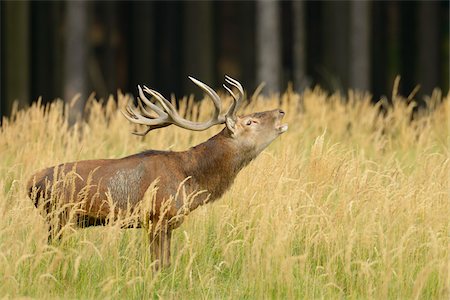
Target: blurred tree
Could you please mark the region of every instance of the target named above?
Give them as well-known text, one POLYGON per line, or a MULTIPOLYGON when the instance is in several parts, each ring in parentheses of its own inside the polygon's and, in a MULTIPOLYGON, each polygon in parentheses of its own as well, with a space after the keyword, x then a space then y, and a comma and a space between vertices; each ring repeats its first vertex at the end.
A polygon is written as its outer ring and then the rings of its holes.
POLYGON ((280 16, 279 5, 278 1, 270 1, 258 0, 256 8, 256 28, 257 70, 257 83, 265 82, 266 84, 265 93, 275 92, 279 92, 280 88, 281 68, 281 47, 280 16))
MULTIPOLYGON (((416 68, 418 62, 417 39, 417 35, 416 33, 418 29, 417 18, 417 9, 418 5, 413 5, 405 1, 399 3, 399 15, 400 19, 399 34, 399 39, 398 43, 399 47, 399 69, 396 74, 401 76, 400 94, 409 95, 418 84, 415 74, 416 68)), ((390 89, 393 83, 389 87, 390 89)))
POLYGON ((324 61, 323 57, 325 52, 323 46, 324 42, 322 38, 321 38, 324 31, 325 22, 321 22, 323 15, 322 3, 318 2, 313 2, 307 1, 305 4, 305 13, 306 43, 306 47, 307 59, 306 57, 307 73, 310 76, 312 85, 321 84, 322 86, 323 72, 322 72, 324 61))
POLYGON ((255 40, 254 36, 255 32, 255 15, 254 11, 255 7, 255 3, 250 1, 232 2, 222 1, 216 3, 217 7, 217 13, 215 25, 217 26, 217 30, 214 35, 214 40, 217 47, 215 47, 217 67, 215 75, 219 86, 223 81, 224 73, 239 80, 245 80, 247 89, 252 89, 256 83, 255 74, 255 40))
POLYGON ((183 47, 184 43, 183 38, 183 28, 182 20, 183 16, 182 11, 183 3, 177 2, 165 2, 161 1, 155 3, 156 8, 155 17, 153 24, 155 27, 155 38, 156 42, 153 45, 157 52, 156 57, 156 81, 153 86, 158 87, 158 91, 167 96, 171 93, 179 94, 182 90, 181 85, 182 80, 187 80, 182 65, 183 47))
POLYGON ((31 35, 31 51, 30 56, 31 60, 29 68, 31 72, 31 100, 35 100, 41 95, 44 102, 51 101, 57 97, 61 97, 62 71, 62 43, 61 32, 62 18, 61 14, 63 2, 56 2, 31 1, 31 25, 34 29, 31 35))
MULTIPOLYGON (((90 15, 96 16, 91 23, 88 31, 90 46, 94 49, 88 54, 89 60, 89 79, 91 84, 88 89, 94 89, 99 97, 107 97, 111 94, 115 94, 118 88, 122 88, 127 86, 129 81, 129 58, 133 51, 129 48, 129 44, 133 42, 126 38, 129 33, 128 28, 134 22, 128 19, 128 10, 131 10, 130 6, 123 2, 116 1, 108 2, 93 2, 88 6, 90 15)), ((136 32, 140 33, 140 28, 136 32)), ((143 17, 146 20, 148 16, 143 17)), ((137 37, 136 41, 140 41, 137 37)))
POLYGON ((362 90, 370 90, 370 13, 370 1, 352 1, 350 5, 350 53, 350 80, 349 84, 350 88, 362 90))
POLYGON ((303 0, 299 1, 292 1, 293 37, 293 66, 294 70, 293 73, 294 85, 297 90, 303 90, 307 86, 308 82, 306 75, 306 60, 307 52, 306 54, 307 45, 306 47, 305 8, 305 2, 303 0))
POLYGON ((382 63, 387 65, 387 69, 383 75, 385 81, 384 85, 386 94, 392 91, 392 87, 395 77, 400 74, 401 67, 400 52, 400 8, 398 2, 393 1, 384 3, 387 14, 386 23, 387 23, 386 30, 386 36, 384 41, 387 53, 386 61, 382 63))
MULTIPOLYGON (((242 1, 240 4, 242 9, 238 10, 237 29, 237 38, 234 42, 238 52, 237 56, 238 62, 238 67, 241 71, 236 78, 240 81, 245 83, 248 91, 253 89, 261 83, 256 80, 256 59, 255 55, 256 51, 256 41, 255 36, 256 32, 255 23, 256 17, 255 8, 256 4, 252 1, 242 1)), ((224 74, 220 74, 220 78, 222 79, 224 74)))
POLYGON ((75 95, 80 94, 80 99, 72 106, 69 118, 72 123, 81 115, 87 95, 87 64, 89 44, 87 39, 88 19, 88 5, 86 1, 81 0, 79 1, 69 1, 66 3, 65 46, 64 94, 65 101, 71 101, 75 95))
MULTIPOLYGON (((184 13, 183 36, 183 42, 182 46, 183 54, 183 74, 186 76, 192 76, 212 85, 214 81, 214 70, 215 66, 214 62, 213 15, 213 3, 208 1, 185 2, 183 8, 184 13)), ((186 79, 183 82, 185 91, 192 90, 192 83, 186 79)), ((194 93, 199 93, 197 88, 194 93)))
POLYGON ((374 95, 374 101, 387 92, 386 87, 386 79, 385 79, 387 68, 387 54, 385 41, 386 39, 386 11, 384 5, 374 2, 371 11, 372 18, 371 37, 371 54, 370 63, 372 67, 370 70, 370 74, 372 90, 371 91, 374 95))
POLYGON ((129 74, 129 90, 133 92, 135 91, 138 84, 155 85, 156 66, 155 62, 156 48, 155 29, 153 25, 155 14, 155 6, 153 2, 142 1, 142 2, 134 1, 130 3, 130 25, 128 34, 129 38, 129 54, 128 56, 130 69, 129 74))
POLYGON ((118 59, 118 47, 119 41, 118 24, 117 11, 119 2, 115 1, 110 1, 112 2, 101 3, 102 10, 104 14, 105 22, 105 42, 104 47, 103 66, 107 87, 107 91, 114 92, 114 90, 118 85, 118 65, 117 67, 118 59))
POLYGON ((325 83, 325 87, 333 91, 342 91, 348 87, 349 43, 349 39, 348 35, 349 31, 349 2, 331 1, 323 2, 323 15, 322 22, 324 23, 322 39, 323 39, 323 49, 324 53, 322 74, 325 83))
POLYGON ((17 100, 20 106, 24 106, 30 101, 29 97, 30 85, 30 65, 29 20, 29 1, 5 1, 3 6, 4 10, 4 30, 4 39, 2 43, 5 50, 5 58, 2 62, 4 81, 1 87, 6 88, 4 92, 5 102, 4 108, 7 114, 10 114, 13 102, 17 100))
POLYGON ((418 17, 417 15, 419 24, 417 32, 417 47, 419 51, 417 61, 418 65, 416 77, 417 83, 421 84, 421 92, 430 95, 432 91, 437 85, 439 81, 439 32, 438 28, 439 20, 436 16, 439 14, 439 2, 429 1, 424 2, 419 2, 418 17))

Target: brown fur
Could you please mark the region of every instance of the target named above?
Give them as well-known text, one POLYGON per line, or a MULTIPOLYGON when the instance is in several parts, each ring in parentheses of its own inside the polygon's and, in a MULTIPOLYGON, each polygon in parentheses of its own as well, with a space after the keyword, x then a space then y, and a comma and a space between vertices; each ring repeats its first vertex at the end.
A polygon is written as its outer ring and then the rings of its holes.
MULTIPOLYGON (((51 192, 59 191, 58 202, 67 203, 71 199, 77 203, 85 203, 77 213, 77 223, 83 226, 103 224, 105 219, 111 214, 111 203, 108 198, 109 195, 116 209, 126 210, 135 207, 143 198, 146 191, 154 181, 158 180, 156 197, 149 218, 152 224, 160 223, 158 232, 154 232, 155 228, 152 229, 152 254, 166 266, 169 262, 170 240, 171 230, 179 226, 183 220, 179 218, 180 209, 185 208, 182 197, 174 198, 182 182, 185 181, 183 187, 186 194, 204 191, 195 197, 188 207, 187 213, 203 204, 218 199, 232 184, 239 171, 253 159, 282 132, 279 123, 284 113, 278 110, 274 110, 240 117, 231 131, 227 126, 222 131, 205 142, 185 151, 180 152, 162 151, 147 151, 119 159, 88 160, 69 163, 45 169, 33 175, 28 184, 29 195, 38 207, 40 201, 46 201, 51 198, 51 192), (61 173, 72 180, 73 186, 60 182, 61 173), (168 199, 172 199, 167 212, 162 216, 161 208, 168 199), (58 189, 52 189, 52 185, 63 185, 58 189), (252 124, 248 125, 250 119, 252 124)), ((51 206, 44 206, 49 214, 51 206)))

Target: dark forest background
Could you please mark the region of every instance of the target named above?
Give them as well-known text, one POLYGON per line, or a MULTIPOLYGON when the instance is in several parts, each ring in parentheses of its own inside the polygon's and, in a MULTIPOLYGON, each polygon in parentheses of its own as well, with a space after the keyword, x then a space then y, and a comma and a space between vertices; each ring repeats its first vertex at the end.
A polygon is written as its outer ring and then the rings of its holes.
POLYGON ((116 93, 118 89, 136 95, 136 84, 146 84, 168 96, 172 93, 178 97, 199 92, 186 76, 191 75, 217 89, 222 85, 224 73, 239 80, 250 93, 262 82, 266 82, 265 93, 284 91, 290 81, 296 91, 317 85, 328 90, 345 92, 350 88, 370 91, 376 100, 391 93, 394 79, 398 74, 402 77, 400 92, 407 95, 420 83, 421 88, 417 98, 421 99, 438 87, 447 93, 449 85, 449 1, 213 1, 159 1, 152 2, 130 1, 67 1, 1 1, 1 98, 0 115, 9 115, 14 99, 24 106, 42 96, 44 102, 59 98, 70 99, 77 93, 81 93, 84 101, 92 91, 101 99, 116 93))

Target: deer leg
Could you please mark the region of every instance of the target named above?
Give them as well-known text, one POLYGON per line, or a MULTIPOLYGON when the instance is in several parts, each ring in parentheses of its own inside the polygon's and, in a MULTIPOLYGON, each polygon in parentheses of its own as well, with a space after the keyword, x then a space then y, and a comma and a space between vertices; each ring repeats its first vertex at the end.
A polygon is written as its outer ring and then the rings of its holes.
POLYGON ((161 245, 161 254, 162 266, 165 267, 169 267, 170 265, 170 257, 171 237, 171 229, 167 227, 164 232, 163 235, 163 237, 161 245))
POLYGON ((151 230, 149 234, 150 240, 150 246, 151 258, 153 262, 153 269, 156 273, 159 270, 160 266, 160 250, 159 252, 160 246, 160 239, 157 233, 153 230, 151 230))
MULTIPOLYGON (((152 228, 149 233, 150 243, 150 252, 151 258, 153 262, 153 269, 155 272, 159 270, 161 263, 161 237, 160 230, 158 229, 152 228)), ((155 226, 153 222, 152 227, 155 226)))
POLYGON ((60 211, 62 212, 51 214, 50 213, 47 217, 47 221, 49 225, 48 228, 48 244, 54 243, 52 242, 55 241, 61 241, 63 233, 63 227, 68 223, 69 215, 69 210, 65 208, 60 211))
POLYGON ((48 226, 47 243, 49 245, 51 245, 52 244, 55 237, 54 232, 55 232, 54 225, 53 227, 50 223, 48 226))
POLYGON ((154 229, 150 230, 150 248, 152 260, 154 261, 154 270, 157 271, 162 267, 166 267, 170 266, 170 257, 171 235, 171 230, 168 225, 168 221, 163 220, 160 224, 159 228, 154 229))
POLYGON ((48 223, 48 236, 47 241, 48 239, 48 244, 51 244, 55 241, 60 241, 62 237, 62 230, 61 230, 63 226, 59 220, 49 220, 48 223))
POLYGON ((60 234, 58 238, 58 231, 59 233, 61 227, 60 222, 58 216, 56 216, 54 211, 50 207, 46 207, 44 214, 45 221, 48 225, 47 230, 48 228, 47 237, 47 242, 50 246, 55 240, 59 240, 62 236, 60 234))

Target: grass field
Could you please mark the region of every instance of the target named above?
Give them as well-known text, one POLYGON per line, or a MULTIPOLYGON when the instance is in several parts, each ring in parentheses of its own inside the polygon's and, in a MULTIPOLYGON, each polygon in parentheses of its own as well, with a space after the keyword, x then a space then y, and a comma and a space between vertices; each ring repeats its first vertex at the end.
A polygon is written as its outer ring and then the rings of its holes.
MULTIPOLYGON (((175 233, 172 245, 172 267, 157 274, 152 273, 146 234, 142 229, 121 230, 115 225, 69 231, 61 243, 48 246, 46 242, 46 228, 42 218, 26 195, 25 184, 36 170, 62 162, 98 158, 118 158, 147 149, 182 150, 202 142, 220 130, 218 126, 203 132, 193 132, 171 127, 155 131, 142 138, 129 134, 133 128, 120 113, 112 99, 103 103, 90 101, 86 109, 87 120, 69 128, 66 117, 68 108, 61 101, 45 106, 34 104, 31 108, 15 112, 12 118, 4 120, 0 133, 0 298, 81 299, 142 299, 158 297, 180 299, 259 299, 272 298, 305 299, 321 298, 380 299, 448 299, 450 278, 449 263, 449 98, 436 92, 427 101, 429 106, 411 119, 412 106, 394 91, 392 96, 373 106, 368 95, 349 92, 344 98, 315 89, 301 94, 287 92, 279 98, 258 99, 240 112, 260 111, 281 106, 287 112, 288 132, 281 136, 239 175, 233 187, 217 202, 202 207, 192 213, 175 233)), ((212 109, 209 102, 187 108, 200 111, 200 119, 206 119, 212 109)), ((119 102, 122 106, 129 98, 119 94, 119 102)))

